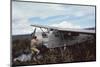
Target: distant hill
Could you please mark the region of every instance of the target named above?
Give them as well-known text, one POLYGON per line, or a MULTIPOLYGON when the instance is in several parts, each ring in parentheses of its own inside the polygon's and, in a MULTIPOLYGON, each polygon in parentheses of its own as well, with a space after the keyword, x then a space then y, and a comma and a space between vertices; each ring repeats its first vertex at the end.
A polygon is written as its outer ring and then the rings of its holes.
POLYGON ((97 28, 94 27, 90 27, 92 28, 84 28, 87 30, 95 30, 97 28))
POLYGON ((26 34, 22 35, 12 35, 12 40, 23 39, 31 39, 31 34, 26 34))
MULTIPOLYGON (((23 39, 31 39, 32 38, 31 34, 22 34, 20 35, 12 35, 12 40, 23 39)), ((36 37, 37 35, 40 40, 41 38, 41 32, 37 32, 36 35, 36 37)), ((83 29, 90 30, 95 30, 95 27, 90 27, 92 28, 85 28, 83 29)))
MULTIPOLYGON (((31 33, 29 34, 24 34, 16 35, 12 35, 12 40, 23 39, 29 39, 30 40, 32 38, 31 33)), ((39 39, 43 36, 41 36, 41 32, 36 32, 36 34, 34 35, 38 36, 38 40, 39 39)))

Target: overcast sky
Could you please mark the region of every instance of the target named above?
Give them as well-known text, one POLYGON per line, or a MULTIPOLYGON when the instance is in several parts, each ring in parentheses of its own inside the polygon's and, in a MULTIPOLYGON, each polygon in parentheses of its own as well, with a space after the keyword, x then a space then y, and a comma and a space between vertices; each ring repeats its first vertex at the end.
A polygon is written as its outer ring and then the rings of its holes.
POLYGON ((95 7, 91 6, 83 6, 75 5, 71 5, 53 4, 40 3, 26 2, 14 2, 16 1, 12 2, 12 34, 14 35, 23 34, 27 34, 32 32, 33 30, 33 28, 29 25, 34 24, 38 24, 43 25, 54 26, 64 28, 81 28, 94 27, 95 25, 95 7))

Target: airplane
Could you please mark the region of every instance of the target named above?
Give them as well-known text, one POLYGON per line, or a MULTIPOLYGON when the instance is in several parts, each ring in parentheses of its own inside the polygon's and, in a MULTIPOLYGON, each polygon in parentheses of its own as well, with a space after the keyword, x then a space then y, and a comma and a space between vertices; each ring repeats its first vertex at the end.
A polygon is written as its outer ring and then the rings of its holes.
MULTIPOLYGON (((22 39, 27 39, 27 38, 31 40, 32 36, 37 36, 37 38, 40 36, 42 37, 39 39, 42 39, 43 45, 44 45, 48 48, 52 50, 52 49, 57 48, 59 48, 61 52, 61 56, 63 57, 64 53, 63 51, 65 51, 67 46, 72 46, 76 44, 82 43, 83 41, 83 43, 88 40, 88 41, 95 40, 96 34, 95 28, 94 27, 92 28, 76 29, 70 28, 62 28, 50 26, 40 25, 33 24, 29 26, 35 27, 33 32, 31 34, 25 35, 17 35, 12 37, 13 40, 22 39), (42 32, 39 34, 36 34, 36 30, 37 28, 41 28, 40 29, 42 32), (44 31, 45 28, 46 31, 44 31), (41 34, 43 35, 41 36, 40 34, 41 34)), ((19 58, 19 59, 21 62, 20 58, 21 60, 21 56, 23 56, 23 54, 19 57, 18 56, 17 59, 19 58)), ((30 53, 29 55, 31 55, 30 53)), ((16 60, 16 56, 15 59, 16 60)))
POLYGON ((76 44, 77 43, 81 43, 86 41, 87 40, 95 38, 96 32, 94 28, 88 28, 80 29, 66 28, 62 28, 50 26, 40 25, 38 25, 34 24, 30 26, 35 27, 34 29, 34 33, 33 31, 32 36, 35 36, 36 30, 36 28, 40 28, 42 31, 43 44, 49 48, 64 47, 76 44), (44 29, 48 30, 46 32, 42 30, 44 29))

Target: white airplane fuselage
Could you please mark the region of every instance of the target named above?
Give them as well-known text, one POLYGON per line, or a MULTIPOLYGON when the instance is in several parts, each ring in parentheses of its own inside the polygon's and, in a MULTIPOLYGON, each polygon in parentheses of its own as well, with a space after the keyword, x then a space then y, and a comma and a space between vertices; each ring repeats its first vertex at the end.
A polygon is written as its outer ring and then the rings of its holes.
POLYGON ((61 35, 58 32, 50 31, 49 33, 46 33, 47 34, 47 37, 46 38, 43 38, 41 34, 39 35, 39 34, 36 34, 37 37, 40 41, 43 41, 43 44, 46 45, 48 48, 56 48, 57 47, 69 46, 69 45, 73 45, 77 43, 85 42, 86 40, 89 40, 89 38, 91 39, 92 38, 94 37, 92 35, 88 35, 88 34, 79 34, 78 36, 68 36, 66 35, 64 36, 64 33, 61 35), (65 37, 66 36, 66 37, 65 37), (64 38, 63 38, 64 37, 64 38))

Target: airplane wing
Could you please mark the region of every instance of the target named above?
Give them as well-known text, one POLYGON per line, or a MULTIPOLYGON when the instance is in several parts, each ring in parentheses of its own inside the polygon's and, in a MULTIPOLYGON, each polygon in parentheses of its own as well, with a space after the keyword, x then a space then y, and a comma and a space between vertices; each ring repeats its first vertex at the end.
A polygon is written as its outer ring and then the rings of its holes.
POLYGON ((56 30, 60 31, 64 32, 62 31, 67 32, 78 33, 87 34, 91 34, 95 35, 96 34, 95 30, 91 30, 81 29, 76 29, 72 28, 74 29, 70 28, 62 28, 50 26, 40 25, 34 25, 36 24, 32 25, 31 26, 35 27, 48 29, 51 30, 56 30))

